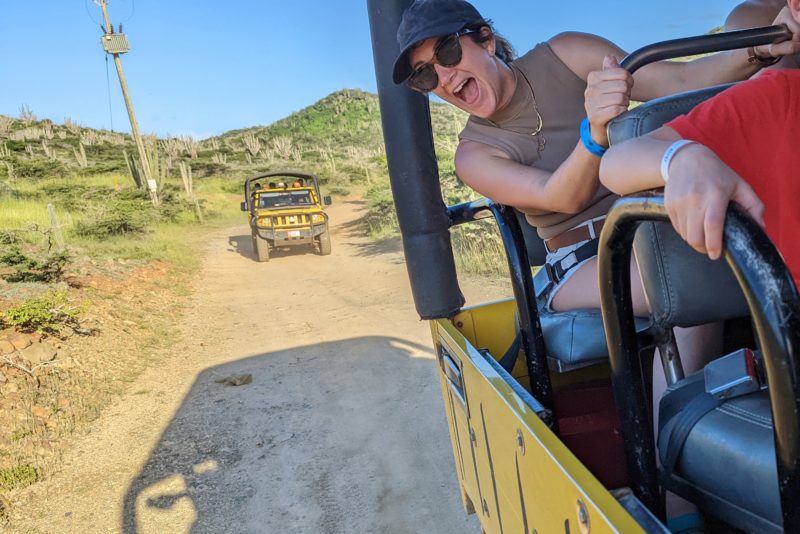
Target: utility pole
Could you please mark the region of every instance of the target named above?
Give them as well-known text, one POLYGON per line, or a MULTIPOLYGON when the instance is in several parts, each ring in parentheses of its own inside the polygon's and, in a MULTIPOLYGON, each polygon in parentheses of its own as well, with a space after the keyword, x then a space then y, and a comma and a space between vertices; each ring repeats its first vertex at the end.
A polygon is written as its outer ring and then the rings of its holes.
POLYGON ((128 90, 119 55, 129 50, 127 38, 121 33, 115 34, 107 10, 106 0, 94 0, 101 7, 106 25, 105 33, 102 38, 102 44, 105 51, 113 56, 120 83, 131 125, 132 134, 139 153, 141 166, 145 177, 149 193, 154 206, 158 206, 157 184, 152 175, 144 144, 140 134, 133 107, 128 90))

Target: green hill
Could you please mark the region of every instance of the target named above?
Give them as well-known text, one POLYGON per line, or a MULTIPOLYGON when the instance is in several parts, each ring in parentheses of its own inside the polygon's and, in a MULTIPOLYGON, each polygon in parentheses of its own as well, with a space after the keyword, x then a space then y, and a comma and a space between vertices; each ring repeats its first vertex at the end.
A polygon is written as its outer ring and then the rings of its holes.
MULTIPOLYGON (((191 165, 195 177, 218 176, 238 179, 249 173, 286 167, 303 168, 319 174, 323 181, 333 181, 334 185, 374 181, 385 175, 385 158, 377 95, 357 90, 343 90, 331 94, 318 102, 270 125, 246 127, 203 140, 196 140, 190 137, 157 138, 153 136, 145 136, 149 157, 155 160, 163 176, 180 176, 177 164, 182 161, 191 165)), ((122 151, 138 157, 130 135, 83 127, 69 120, 59 124, 47 119, 38 121, 28 109, 18 118, 0 116, 0 178, 32 178, 129 172, 122 151)), ((449 104, 432 104, 432 115, 437 135, 437 148, 443 160, 453 154, 457 134, 467 117, 449 104)))

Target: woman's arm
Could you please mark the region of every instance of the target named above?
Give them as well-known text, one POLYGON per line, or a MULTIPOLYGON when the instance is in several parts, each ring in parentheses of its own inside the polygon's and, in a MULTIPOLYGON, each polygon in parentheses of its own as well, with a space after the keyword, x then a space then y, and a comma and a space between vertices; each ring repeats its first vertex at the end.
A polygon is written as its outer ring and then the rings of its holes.
POLYGON ((624 195, 649 189, 664 187, 664 182, 660 172, 660 159, 671 143, 682 138, 675 130, 667 127, 662 127, 649 134, 611 146, 602 159, 600 167, 600 180, 608 189, 620 195, 624 195))
MULTIPOLYGON (((749 62, 747 50, 733 50, 710 55, 687 62, 661 61, 645 66, 635 73, 633 77, 634 82, 630 96, 636 100, 646 101, 658 97, 704 87, 746 79, 756 73, 760 68, 758 64, 749 62)), ((549 41, 552 49, 567 66, 578 76, 589 81, 591 73, 600 70, 602 56, 624 57, 626 53, 614 44, 600 37, 589 34, 571 32, 557 35, 549 41)), ((782 11, 779 22, 788 24, 794 32, 794 40, 778 44, 755 47, 756 54, 764 57, 771 56, 781 56, 800 52, 800 26, 789 16, 784 18, 782 11)))
POLYGON ((708 254, 711 259, 719 258, 722 251, 723 230, 727 207, 730 202, 737 202, 757 221, 763 226, 764 206, 751 187, 713 152, 703 145, 696 143, 687 145, 676 152, 669 164, 668 173, 669 181, 665 183, 660 171, 662 157, 670 145, 680 137, 676 131, 665 126, 647 135, 626 141, 609 149, 603 158, 600 173, 602 183, 611 190, 619 194, 627 194, 651 188, 665 187, 665 205, 672 225, 685 241, 697 251, 708 254))
POLYGON ((577 213, 586 207, 596 193, 599 183, 598 177, 600 158, 590 154, 579 142, 568 158, 552 173, 514 161, 499 149, 474 141, 462 140, 456 150, 455 164, 458 177, 477 192, 497 202, 521 209, 534 209, 565 213, 577 213))

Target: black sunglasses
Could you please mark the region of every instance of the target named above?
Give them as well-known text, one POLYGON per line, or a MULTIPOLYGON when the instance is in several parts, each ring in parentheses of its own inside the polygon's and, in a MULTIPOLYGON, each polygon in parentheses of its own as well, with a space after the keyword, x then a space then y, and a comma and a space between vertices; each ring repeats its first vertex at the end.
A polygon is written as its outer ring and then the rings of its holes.
MULTIPOLYGON (((472 29, 465 29, 455 33, 441 37, 434 48, 434 57, 437 63, 445 67, 451 67, 457 65, 462 60, 462 49, 460 43, 460 36, 478 33, 478 30, 472 29)), ((406 84, 412 89, 421 92, 430 92, 438 86, 439 80, 433 64, 429 63, 424 63, 415 69, 406 81, 406 84)))

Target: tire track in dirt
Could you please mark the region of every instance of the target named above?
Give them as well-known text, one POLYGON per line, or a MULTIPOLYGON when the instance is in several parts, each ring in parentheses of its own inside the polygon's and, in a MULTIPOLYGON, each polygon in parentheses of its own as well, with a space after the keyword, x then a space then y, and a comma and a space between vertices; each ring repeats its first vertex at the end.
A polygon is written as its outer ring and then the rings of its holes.
MULTIPOLYGON (((29 505, 15 511, 13 532, 241 532, 270 533, 479 532, 477 522, 462 511, 427 324, 416 319, 402 257, 396 245, 376 245, 361 235, 357 221, 364 209, 363 201, 343 199, 329 209, 333 227, 333 253, 325 258, 308 251, 276 251, 268 263, 253 262, 247 226, 222 231, 212 240, 187 313, 182 320, 182 337, 159 367, 147 370, 129 387, 130 392, 113 405, 67 453, 62 471, 28 491, 29 505), (245 372, 253 375, 252 383, 234 388, 222 385, 216 380, 245 372)), ((496 291, 482 283, 466 288, 476 295, 496 291)))

